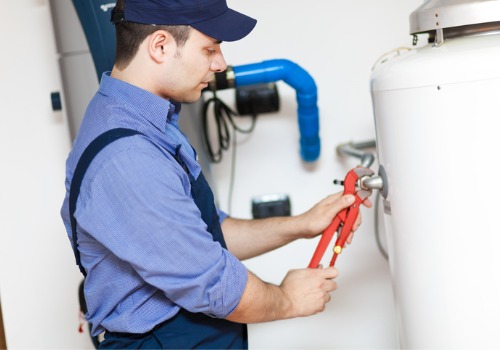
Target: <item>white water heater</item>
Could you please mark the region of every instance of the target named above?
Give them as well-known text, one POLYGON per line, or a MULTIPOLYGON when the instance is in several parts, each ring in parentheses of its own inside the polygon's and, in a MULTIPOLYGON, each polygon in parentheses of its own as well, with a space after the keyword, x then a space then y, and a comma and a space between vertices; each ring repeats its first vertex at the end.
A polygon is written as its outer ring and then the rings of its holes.
POLYGON ((500 348, 498 332, 500 321, 500 188, 498 183, 500 140, 500 1, 429 0, 410 15, 411 34, 418 35, 425 33, 429 38, 429 45, 399 53, 378 63, 371 76, 371 88, 376 127, 377 149, 381 171, 385 177, 383 200, 389 259, 399 328, 398 333, 401 348, 450 348, 500 348))

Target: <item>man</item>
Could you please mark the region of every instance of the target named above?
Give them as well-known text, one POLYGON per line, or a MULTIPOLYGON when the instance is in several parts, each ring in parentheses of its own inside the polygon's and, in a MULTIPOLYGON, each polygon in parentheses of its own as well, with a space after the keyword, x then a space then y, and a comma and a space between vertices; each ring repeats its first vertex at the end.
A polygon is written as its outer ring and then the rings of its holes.
MULTIPOLYGON (((67 162, 66 196, 61 213, 82 270, 86 275, 84 291, 88 310, 86 317, 91 325, 93 337, 105 331, 101 348, 248 348, 245 324, 312 315, 322 311, 336 287, 337 270, 333 268, 291 270, 279 286, 266 283, 247 270, 240 261, 275 249, 299 238, 312 238, 321 233, 338 212, 353 203, 353 196, 329 195, 304 214, 292 217, 246 220, 231 218, 215 208, 212 194, 196 161, 196 153, 177 126, 181 102, 195 102, 215 73, 227 69, 220 47, 221 42, 239 40, 248 34, 257 23, 254 19, 227 8, 225 0, 124 0, 120 0, 112 13, 117 33, 116 61, 112 71, 103 75, 99 90, 89 105, 67 162), (80 159, 87 163, 86 171, 75 170, 80 159), (72 185, 80 194, 74 195, 72 185)), ((358 216, 355 228, 362 222, 358 216)))

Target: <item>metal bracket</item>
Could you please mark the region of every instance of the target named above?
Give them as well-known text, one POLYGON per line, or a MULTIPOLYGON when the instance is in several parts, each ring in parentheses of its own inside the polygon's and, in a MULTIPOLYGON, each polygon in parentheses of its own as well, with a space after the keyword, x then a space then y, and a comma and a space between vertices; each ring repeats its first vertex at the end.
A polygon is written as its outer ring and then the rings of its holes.
POLYGON ((441 27, 440 29, 436 29, 436 33, 434 45, 432 46, 437 47, 438 47, 442 45, 444 42, 444 35, 443 30, 441 27))

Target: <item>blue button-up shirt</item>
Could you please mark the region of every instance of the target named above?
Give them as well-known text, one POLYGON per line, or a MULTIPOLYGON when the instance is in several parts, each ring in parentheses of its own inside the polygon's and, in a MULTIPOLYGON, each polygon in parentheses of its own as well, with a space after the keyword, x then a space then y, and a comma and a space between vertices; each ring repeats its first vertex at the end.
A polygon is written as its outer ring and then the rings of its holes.
POLYGON ((119 139, 103 149, 91 164, 83 180, 75 214, 78 225, 78 242, 82 264, 86 270, 85 292, 88 310, 86 318, 92 325, 92 334, 96 335, 105 330, 116 332, 143 333, 176 314, 181 307, 193 312, 200 312, 223 319, 236 308, 246 285, 247 271, 242 263, 212 238, 191 195, 189 177, 172 155, 180 144, 180 154, 195 179, 201 171, 195 153, 177 124, 180 105, 161 98, 149 92, 111 77, 106 72, 102 78, 99 90, 89 105, 66 165, 66 196, 60 211, 71 243, 71 229, 68 207, 68 199, 70 184, 76 164, 87 145, 100 134, 110 129, 121 127, 138 130, 148 138, 140 135, 119 139))

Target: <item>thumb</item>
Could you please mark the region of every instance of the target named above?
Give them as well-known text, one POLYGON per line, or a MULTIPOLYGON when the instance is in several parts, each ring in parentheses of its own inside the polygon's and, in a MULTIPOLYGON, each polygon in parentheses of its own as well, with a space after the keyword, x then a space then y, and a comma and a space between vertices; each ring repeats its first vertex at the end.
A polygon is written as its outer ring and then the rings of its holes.
POLYGON ((338 202, 339 208, 340 206, 339 210, 346 208, 351 205, 355 202, 355 196, 351 194, 346 194, 348 195, 343 195, 338 202))

